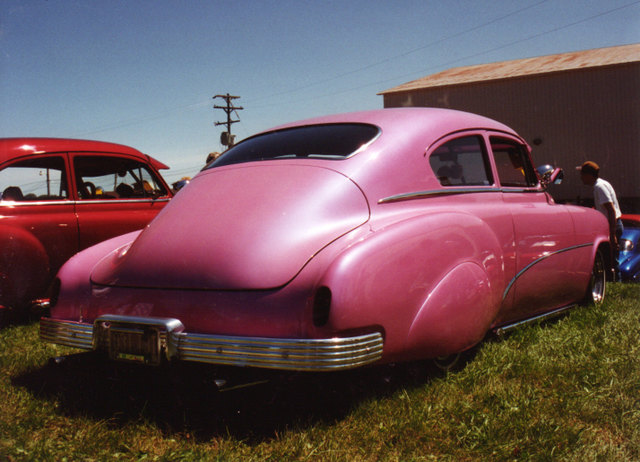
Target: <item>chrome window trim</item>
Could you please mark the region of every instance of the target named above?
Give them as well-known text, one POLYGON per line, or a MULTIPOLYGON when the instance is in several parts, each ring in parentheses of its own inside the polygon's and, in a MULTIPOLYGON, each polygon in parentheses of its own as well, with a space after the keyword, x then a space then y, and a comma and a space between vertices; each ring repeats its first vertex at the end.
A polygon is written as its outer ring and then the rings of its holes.
POLYGON ((13 208, 16 207, 39 206, 49 206, 70 205, 74 205, 75 201, 70 200, 66 199, 61 199, 57 200, 35 201, 0 201, 0 207, 4 206, 13 208))
POLYGON ((477 193, 494 193, 501 192, 501 188, 491 187, 479 187, 477 188, 456 188, 437 190, 418 191, 416 192, 400 194, 387 197, 379 200, 377 204, 382 204, 423 198, 444 196, 477 193))
POLYGON ((239 146, 243 143, 265 136, 286 131, 323 126, 365 125, 375 128, 377 132, 370 140, 360 146, 352 152, 346 155, 327 155, 305 156, 298 158, 289 158, 285 157, 279 158, 256 159, 239 162, 228 163, 221 165, 215 165, 215 160, 203 167, 202 171, 234 165, 248 163, 292 160, 300 161, 311 160, 318 160, 341 161, 349 159, 366 150, 377 140, 382 136, 382 130, 380 126, 369 122, 352 122, 345 121, 341 122, 333 122, 305 124, 289 126, 259 133, 243 140, 235 146, 239 146))
POLYGON ((340 337, 316 339, 304 339, 249 337, 201 334, 183 332, 180 321, 172 318, 145 318, 113 315, 99 317, 94 324, 89 323, 43 318, 40 322, 40 336, 43 341, 88 350, 104 348, 104 344, 94 339, 94 333, 100 330, 97 326, 105 322, 113 322, 120 325, 168 326, 162 336, 163 350, 167 359, 172 360, 192 361, 212 364, 285 370, 312 371, 332 371, 354 368, 378 361, 382 356, 384 340, 382 334, 378 332, 350 337, 340 337))
POLYGON ((525 187, 521 188, 517 187, 501 187, 501 192, 506 193, 537 193, 544 192, 543 190, 536 186, 534 187, 525 187))
POLYGON ((452 188, 433 190, 420 191, 409 193, 405 193, 391 196, 378 200, 378 204, 389 203, 423 198, 444 196, 466 194, 489 193, 534 193, 543 192, 537 188, 527 188, 520 189, 485 186, 487 187, 480 187, 452 188))
POLYGON ((151 198, 129 199, 86 199, 82 200, 74 201, 74 204, 78 205, 85 204, 113 204, 142 203, 167 202, 171 201, 169 197, 163 197, 155 199, 151 198))
POLYGON ((4 206, 11 207, 43 206, 75 205, 92 204, 120 204, 143 203, 168 202, 170 201, 170 197, 163 197, 156 199, 149 198, 131 199, 87 199, 74 201, 70 200, 33 201, 0 201, 0 207, 4 206))

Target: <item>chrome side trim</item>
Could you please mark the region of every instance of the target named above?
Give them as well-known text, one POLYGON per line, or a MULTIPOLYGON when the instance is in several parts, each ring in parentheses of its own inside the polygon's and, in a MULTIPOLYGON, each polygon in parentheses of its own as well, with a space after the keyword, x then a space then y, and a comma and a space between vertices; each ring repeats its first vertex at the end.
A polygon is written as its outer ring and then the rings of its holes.
POLYGON ((445 189, 421 191, 390 196, 379 200, 377 204, 389 203, 423 198, 465 194, 490 193, 534 193, 543 192, 537 188, 523 188, 501 187, 492 187, 486 186, 484 187, 450 188, 445 189))
POLYGON ((384 198, 379 200, 377 204, 381 204, 424 198, 464 194, 479 193, 493 193, 502 192, 501 188, 489 187, 479 187, 477 188, 454 188, 438 190, 419 191, 417 192, 400 194, 384 198))
POLYGON ((292 339, 212 335, 181 332, 182 324, 179 320, 170 318, 149 318, 106 315, 96 320, 94 324, 44 318, 40 320, 40 336, 42 341, 90 350, 108 348, 108 342, 105 343, 103 330, 113 324, 119 329, 123 328, 148 327, 157 328, 162 326, 161 341, 161 349, 168 360, 192 361, 212 364, 287 370, 310 371, 332 371, 354 368, 375 362, 381 358, 383 350, 383 336, 379 332, 351 337, 340 337, 320 339, 292 339))
POLYGON ((532 267, 537 264, 552 256, 580 248, 593 246, 593 243, 586 243, 573 246, 562 249, 546 254, 530 263, 517 273, 512 279, 507 286, 503 294, 502 300, 504 301, 508 293, 518 278, 519 278, 527 271, 532 267))
POLYGON ((562 315, 565 312, 575 307, 577 305, 572 304, 539 315, 506 325, 493 329, 494 333, 498 336, 503 336, 508 332, 514 329, 527 324, 535 322, 539 322, 562 315))

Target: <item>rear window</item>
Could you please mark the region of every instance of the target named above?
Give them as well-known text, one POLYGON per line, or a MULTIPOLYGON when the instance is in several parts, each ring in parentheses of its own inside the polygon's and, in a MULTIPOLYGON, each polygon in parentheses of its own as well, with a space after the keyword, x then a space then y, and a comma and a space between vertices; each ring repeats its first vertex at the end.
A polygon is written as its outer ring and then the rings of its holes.
POLYGON ((302 158, 310 158, 339 160, 349 157, 375 138, 380 131, 377 127, 366 124, 326 124, 297 127, 271 132, 250 138, 236 145, 206 167, 207 168, 246 162, 283 159, 302 158))

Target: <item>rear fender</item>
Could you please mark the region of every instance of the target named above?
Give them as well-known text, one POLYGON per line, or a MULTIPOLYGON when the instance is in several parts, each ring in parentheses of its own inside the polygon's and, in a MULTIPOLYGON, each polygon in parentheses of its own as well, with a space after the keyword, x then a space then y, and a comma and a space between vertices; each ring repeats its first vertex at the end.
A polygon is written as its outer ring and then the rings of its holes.
POLYGON ((492 293, 492 284, 484 268, 475 263, 465 262, 452 269, 433 289, 415 317, 407 338, 407 349, 419 355, 420 352, 429 352, 431 357, 443 356, 466 350, 482 340, 496 315, 498 304, 492 293))
POLYGON ((442 349, 435 344, 446 340, 449 349, 465 347, 478 341, 500 308, 502 293, 505 287, 504 258, 500 243, 488 225, 476 216, 462 213, 442 212, 407 219, 378 230, 343 252, 333 262, 319 283, 332 290, 332 302, 328 325, 334 331, 355 329, 362 326, 382 326, 385 333, 385 356, 389 361, 399 354, 405 360, 408 347, 415 357, 439 356, 442 349))
POLYGON ((136 231, 107 240, 81 251, 68 260, 60 269, 57 276, 60 281, 59 292, 56 297, 56 303, 50 306, 52 317, 74 320, 79 320, 85 317, 94 297, 107 297, 109 293, 109 288, 91 285, 90 276, 94 267, 101 261, 106 259, 117 260, 117 254, 125 249, 142 231, 136 231))

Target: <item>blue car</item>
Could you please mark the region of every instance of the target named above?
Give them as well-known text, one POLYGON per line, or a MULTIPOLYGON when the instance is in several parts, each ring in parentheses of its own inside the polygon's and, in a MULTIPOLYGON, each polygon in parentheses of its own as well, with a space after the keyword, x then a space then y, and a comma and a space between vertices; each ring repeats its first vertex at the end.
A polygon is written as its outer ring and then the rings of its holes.
POLYGON ((624 231, 620 240, 620 251, 618 261, 620 270, 621 280, 629 282, 640 282, 640 220, 636 220, 623 215, 624 231))

